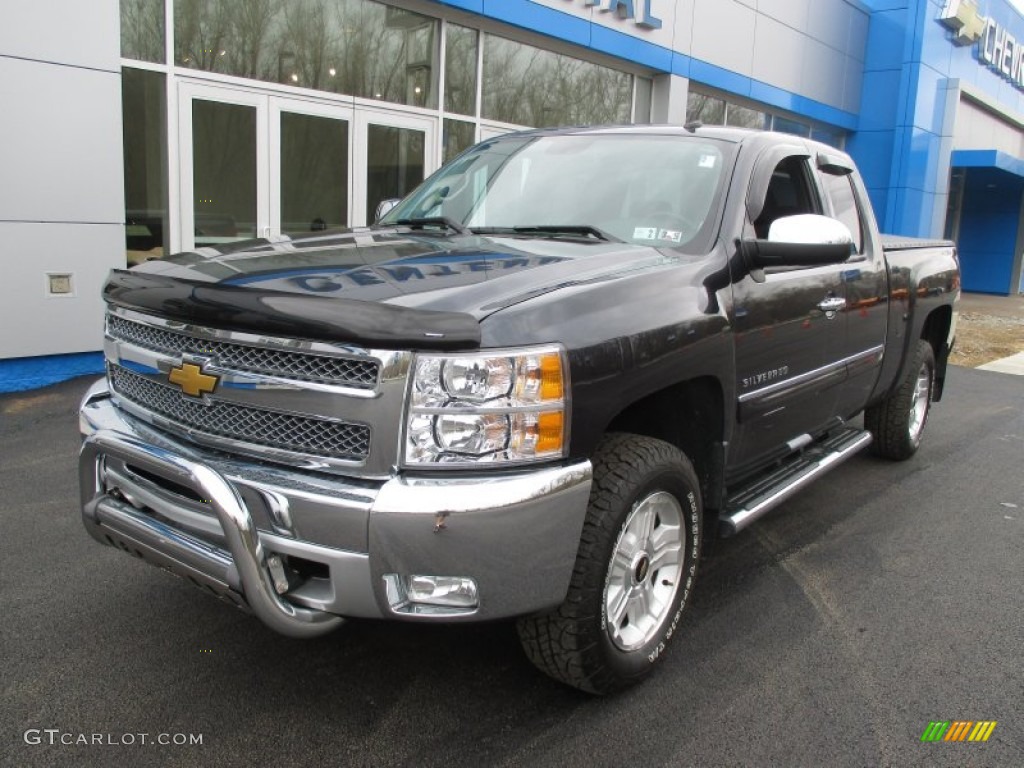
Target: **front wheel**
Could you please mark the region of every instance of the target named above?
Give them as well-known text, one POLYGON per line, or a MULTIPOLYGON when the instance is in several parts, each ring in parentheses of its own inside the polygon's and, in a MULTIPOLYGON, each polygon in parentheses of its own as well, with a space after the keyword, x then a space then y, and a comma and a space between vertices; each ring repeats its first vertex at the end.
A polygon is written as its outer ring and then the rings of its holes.
POLYGON ((934 389, 935 367, 934 351, 927 341, 919 340, 913 350, 913 356, 905 376, 898 388, 881 401, 865 410, 865 426, 874 436, 872 450, 876 455, 893 460, 905 460, 914 454, 920 445, 931 404, 934 389))
POLYGON ((575 566, 565 602, 551 613, 520 619, 518 632, 526 654, 536 666, 555 679, 591 693, 605 694, 641 680, 663 655, 679 623, 693 588, 700 554, 702 516, 699 483, 690 461, 678 448, 657 439, 614 433, 603 440, 594 456, 594 479, 575 566))

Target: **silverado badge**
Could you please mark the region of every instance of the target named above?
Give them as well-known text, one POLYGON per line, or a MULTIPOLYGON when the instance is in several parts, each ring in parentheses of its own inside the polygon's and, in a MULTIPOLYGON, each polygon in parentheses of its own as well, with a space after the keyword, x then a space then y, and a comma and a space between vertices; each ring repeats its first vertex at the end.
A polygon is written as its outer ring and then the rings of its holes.
POLYGON ((185 394, 194 397, 199 397, 204 393, 212 393, 219 382, 219 377, 212 375, 204 374, 200 366, 191 363, 183 362, 180 366, 171 368, 168 375, 169 382, 179 386, 185 394))

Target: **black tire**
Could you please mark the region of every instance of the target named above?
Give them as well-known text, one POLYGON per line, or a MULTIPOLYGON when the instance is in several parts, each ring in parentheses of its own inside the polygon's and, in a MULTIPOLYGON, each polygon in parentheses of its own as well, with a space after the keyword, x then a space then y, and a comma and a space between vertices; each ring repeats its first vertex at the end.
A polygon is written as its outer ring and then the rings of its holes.
POLYGON ((873 435, 872 452, 876 455, 893 460, 906 460, 916 452, 921 442, 934 391, 935 363, 933 348, 927 341, 919 340, 913 350, 913 355, 904 378, 898 387, 885 398, 865 411, 865 426, 873 435))
POLYGON ((552 612, 519 619, 518 634, 527 656, 539 669, 557 680, 590 693, 606 694, 640 681, 663 656, 692 593, 700 557, 702 512, 699 481, 688 458, 674 446, 659 440, 627 434, 610 434, 603 439, 593 457, 594 479, 576 561, 565 601, 552 612), (623 620, 620 624, 606 621, 608 598, 617 603, 612 607, 623 620), (635 535, 639 529, 647 532, 647 538, 635 535), (668 554, 678 542, 679 554, 668 554))

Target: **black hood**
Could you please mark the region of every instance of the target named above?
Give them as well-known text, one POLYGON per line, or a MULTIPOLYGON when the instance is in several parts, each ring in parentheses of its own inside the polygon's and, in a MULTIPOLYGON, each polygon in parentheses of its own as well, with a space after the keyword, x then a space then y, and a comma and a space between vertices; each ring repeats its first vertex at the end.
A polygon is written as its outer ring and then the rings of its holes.
POLYGON ((652 248, 573 237, 489 237, 383 230, 359 230, 251 241, 218 248, 204 248, 143 264, 127 272, 114 272, 105 295, 113 303, 191 322, 337 341, 353 341, 384 346, 407 345, 448 348, 472 347, 479 343, 478 321, 498 310, 569 285, 616 278, 675 262, 678 257, 652 248))

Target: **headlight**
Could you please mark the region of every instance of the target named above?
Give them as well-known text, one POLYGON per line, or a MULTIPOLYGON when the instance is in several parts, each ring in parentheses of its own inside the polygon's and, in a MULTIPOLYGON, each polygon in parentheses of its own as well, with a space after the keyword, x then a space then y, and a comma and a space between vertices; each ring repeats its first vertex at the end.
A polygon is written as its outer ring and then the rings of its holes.
POLYGON ((568 370, 562 350, 556 346, 535 349, 493 350, 482 353, 447 355, 417 355, 414 365, 404 444, 404 463, 408 466, 432 464, 457 465, 475 465, 483 463, 519 463, 563 457, 566 451, 568 370))

